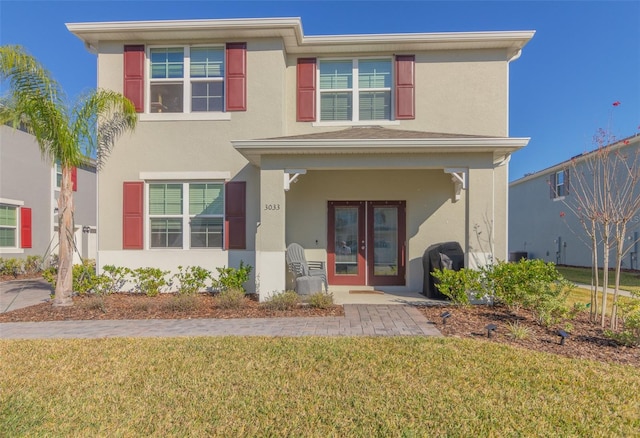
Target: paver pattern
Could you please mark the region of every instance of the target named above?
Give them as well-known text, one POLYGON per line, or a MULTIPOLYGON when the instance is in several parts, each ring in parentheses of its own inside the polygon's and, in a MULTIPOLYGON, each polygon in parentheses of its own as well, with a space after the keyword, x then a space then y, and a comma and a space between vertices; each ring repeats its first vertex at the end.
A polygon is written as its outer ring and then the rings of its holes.
POLYGON ((343 317, 307 317, 277 318, 223 319, 145 320, 112 320, 29 322, 5 323, 0 324, 0 339, 44 339, 67 338, 145 337, 227 336, 404 336, 408 335, 431 336, 442 336, 438 329, 426 319, 424 315, 414 307, 406 305, 389 305, 345 304, 343 317))

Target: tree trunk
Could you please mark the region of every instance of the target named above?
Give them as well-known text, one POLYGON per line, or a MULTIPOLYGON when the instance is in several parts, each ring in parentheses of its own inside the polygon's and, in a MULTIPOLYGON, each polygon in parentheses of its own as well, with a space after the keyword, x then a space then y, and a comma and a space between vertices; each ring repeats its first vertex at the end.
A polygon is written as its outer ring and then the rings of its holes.
POLYGON ((603 294, 602 293, 601 316, 601 327, 604 328, 606 321, 606 308, 608 291, 609 273, 609 260, 610 246, 608 242, 610 238, 609 233, 605 231, 604 236, 604 241, 603 266, 603 284, 602 288, 603 294))
POLYGON ((591 300, 590 319, 592 322, 596 322, 598 317, 598 305, 597 296, 599 285, 598 256, 598 246, 597 237, 596 222, 592 221, 592 232, 591 236, 592 240, 592 281, 591 300))
POLYGON ((615 284, 610 327, 613 330, 617 330, 618 326, 617 316, 618 306, 619 292, 621 269, 622 260, 624 252, 624 237, 626 233, 626 223, 616 225, 616 261, 615 284))
POLYGON ((73 279, 73 253, 75 245, 74 242, 74 222, 73 218, 74 208, 71 176, 72 168, 68 166, 62 166, 62 180, 58 201, 59 223, 58 272, 53 306, 69 306, 73 305, 72 297, 73 279))

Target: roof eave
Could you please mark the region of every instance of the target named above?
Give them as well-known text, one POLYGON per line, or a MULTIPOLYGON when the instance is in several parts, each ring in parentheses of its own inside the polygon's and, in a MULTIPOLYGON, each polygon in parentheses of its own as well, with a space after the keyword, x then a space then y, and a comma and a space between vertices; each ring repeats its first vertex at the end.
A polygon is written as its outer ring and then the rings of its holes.
POLYGON ((288 140, 284 139, 274 140, 236 140, 231 142, 234 148, 253 164, 259 166, 263 155, 321 154, 326 155, 353 154, 383 155, 390 154, 459 153, 493 153, 494 157, 501 156, 507 156, 527 145, 531 138, 461 138, 407 139, 303 139, 288 140))

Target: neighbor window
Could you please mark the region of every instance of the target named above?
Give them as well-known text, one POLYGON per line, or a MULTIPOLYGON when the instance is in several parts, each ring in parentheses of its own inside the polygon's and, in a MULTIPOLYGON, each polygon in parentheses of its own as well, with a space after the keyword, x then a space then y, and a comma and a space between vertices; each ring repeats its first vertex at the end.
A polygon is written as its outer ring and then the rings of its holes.
POLYGON ((57 161, 55 165, 56 179, 56 188, 60 188, 61 187, 62 177, 62 168, 60 163, 58 162, 57 161))
POLYGON ((181 183, 149 183, 149 196, 150 248, 222 248, 223 244, 224 194, 224 184, 220 182, 203 182, 181 183))
POLYGON ((320 121, 364 121, 391 120, 391 99, 392 63, 390 59, 355 59, 353 60, 323 60, 319 62, 320 116, 320 121))
POLYGON ((0 204, 0 247, 5 248, 13 248, 17 247, 17 207, 13 206, 5 205, 0 204))
POLYGON ((222 112, 224 108, 224 47, 197 47, 183 46, 181 47, 151 48, 149 53, 150 65, 150 113, 213 112, 222 112))
POLYGON ((566 168, 565 170, 558 171, 552 174, 550 182, 551 190, 551 198, 560 198, 568 195, 569 191, 569 172, 566 168))

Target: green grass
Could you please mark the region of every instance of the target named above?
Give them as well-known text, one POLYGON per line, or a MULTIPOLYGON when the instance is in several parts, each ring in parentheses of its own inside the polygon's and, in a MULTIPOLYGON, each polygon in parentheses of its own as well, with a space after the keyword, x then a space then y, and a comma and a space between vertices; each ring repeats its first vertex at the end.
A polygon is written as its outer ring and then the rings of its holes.
MULTIPOLYGON (((585 304, 590 303, 591 298, 591 293, 589 289, 581 288, 574 288, 569 294, 566 302, 570 307, 574 305, 574 303, 580 303, 585 304)), ((607 301, 607 305, 606 314, 611 315, 613 304, 613 296, 609 294, 607 301)), ((619 298, 620 302, 627 302, 632 300, 636 300, 637 298, 621 296, 619 298)), ((598 309, 600 306, 602 297, 599 293, 598 298, 598 309)))
POLYGON ((392 338, 204 338, 0 341, 0 436, 343 436, 607 436, 634 436, 640 429, 640 375, 639 368, 558 357, 487 342, 461 339, 412 337, 392 338))
MULTIPOLYGON (((572 267, 558 266, 557 270, 568 280, 575 283, 580 283, 590 285, 591 283, 591 268, 586 268, 572 267)), ((621 272, 620 289, 640 293, 640 273, 621 272)), ((609 287, 615 287, 615 271, 609 271, 609 287)), ((599 269, 600 282, 602 282, 603 269, 599 269)))

